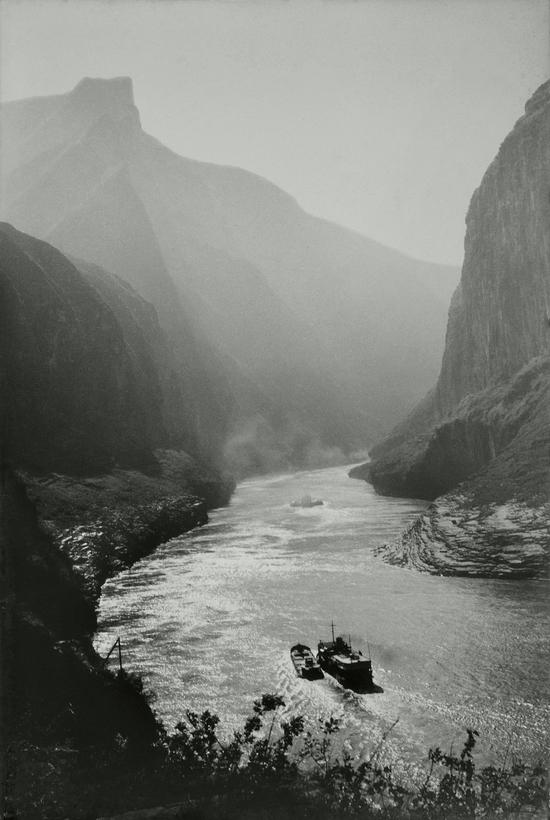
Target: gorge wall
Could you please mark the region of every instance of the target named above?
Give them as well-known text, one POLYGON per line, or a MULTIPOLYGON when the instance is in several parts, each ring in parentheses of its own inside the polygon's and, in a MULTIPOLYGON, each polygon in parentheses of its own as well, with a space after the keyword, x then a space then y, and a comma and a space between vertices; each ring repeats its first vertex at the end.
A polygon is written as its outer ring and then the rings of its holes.
POLYGON ((9 103, 1 108, 3 139, 3 216, 18 228, 48 241, 68 255, 98 265, 122 278, 156 309, 173 358, 164 378, 164 423, 175 444, 189 450, 197 442, 200 453, 219 463, 222 455, 239 474, 308 465, 361 447, 381 434, 421 396, 435 377, 440 361, 448 299, 459 275, 456 269, 415 261, 357 234, 306 214, 292 197, 264 179, 240 169, 212 165, 178 156, 142 130, 129 78, 84 79, 68 94, 9 103))
POLYGON ((500 574, 530 574, 546 563, 550 538, 550 83, 544 84, 528 102, 524 114, 504 141, 471 201, 467 219, 464 262, 460 284, 451 301, 442 369, 436 386, 411 415, 372 451, 372 463, 354 471, 354 476, 368 478, 379 492, 437 499, 400 542, 389 549, 392 560, 406 561, 436 571, 500 574))

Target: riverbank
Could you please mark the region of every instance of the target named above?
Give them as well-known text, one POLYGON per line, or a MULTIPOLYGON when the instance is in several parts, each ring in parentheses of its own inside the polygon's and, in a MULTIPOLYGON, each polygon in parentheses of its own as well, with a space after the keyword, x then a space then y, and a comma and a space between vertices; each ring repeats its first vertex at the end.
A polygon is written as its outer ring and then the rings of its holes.
POLYGON ((84 787, 93 791, 93 782, 88 786, 91 761, 101 768, 124 747, 129 757, 124 763, 132 773, 142 757, 150 755, 161 730, 138 675, 124 670, 114 676, 91 645, 97 625, 96 609, 103 582, 156 548, 162 542, 206 522, 209 508, 229 501, 234 482, 198 466, 189 456, 173 451, 156 452, 157 468, 149 473, 116 469, 109 473, 88 478, 55 474, 37 476, 2 468, 0 521, 4 549, 0 577, 4 614, 0 639, 2 655, 0 730, 3 740, 1 765, 2 805, 8 817, 35 818, 65 816, 86 816, 80 793, 84 787))
POLYGON ((535 507, 516 501, 504 505, 488 504, 480 506, 460 493, 449 493, 434 502, 396 539, 379 547, 375 552, 390 564, 407 567, 430 574, 463 577, 524 579, 536 577, 546 571, 550 544, 549 520, 550 504, 535 507))
POLYGON ((56 474, 37 476, 23 472, 19 474, 35 507, 40 524, 58 548, 69 558, 87 598, 97 605, 104 582, 151 552, 160 544, 208 521, 208 510, 228 503, 235 486, 232 478, 205 469, 183 452, 170 450, 156 450, 156 466, 148 473, 135 470, 114 469, 111 473, 88 477, 78 477, 56 474))
POLYGON ((399 432, 373 450, 373 461, 351 469, 349 476, 369 482, 381 495, 425 497, 432 502, 423 514, 399 537, 381 547, 378 553, 390 563, 409 567, 432 574, 519 579, 547 575, 550 558, 550 507, 548 466, 550 449, 548 406, 550 395, 550 359, 541 357, 522 370, 507 386, 492 389, 462 404, 461 416, 449 418, 429 434, 405 437, 399 432))

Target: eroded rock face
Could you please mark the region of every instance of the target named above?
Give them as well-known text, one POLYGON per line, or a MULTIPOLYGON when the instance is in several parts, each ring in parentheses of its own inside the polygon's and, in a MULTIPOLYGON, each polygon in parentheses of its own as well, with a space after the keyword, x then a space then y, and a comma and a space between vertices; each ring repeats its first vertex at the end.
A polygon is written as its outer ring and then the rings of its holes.
POLYGON ((548 519, 550 494, 550 204, 550 81, 540 88, 526 106, 526 112, 507 137, 473 197, 467 217, 464 264, 461 281, 451 303, 442 368, 437 385, 418 408, 386 440, 372 450, 372 463, 364 470, 356 470, 356 476, 370 479, 379 492, 438 499, 398 542, 387 549, 389 557, 420 568, 443 572, 478 574, 532 574, 546 562, 550 544, 548 519))
POLYGON ((471 495, 458 492, 445 495, 438 499, 393 543, 382 546, 378 552, 390 563, 400 565, 439 575, 522 578, 534 576, 546 566, 550 546, 549 503, 536 508, 529 504, 514 501, 507 504, 477 505, 471 495))

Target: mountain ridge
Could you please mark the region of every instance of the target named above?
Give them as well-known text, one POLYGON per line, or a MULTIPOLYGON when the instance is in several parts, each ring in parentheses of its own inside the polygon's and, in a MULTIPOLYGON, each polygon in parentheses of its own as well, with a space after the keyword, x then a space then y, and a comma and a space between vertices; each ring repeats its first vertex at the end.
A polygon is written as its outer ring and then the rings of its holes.
MULTIPOLYGON (((24 103, 8 103, 2 107, 2 121, 8 143, 16 142, 26 118, 34 124, 5 183, 5 217, 18 227, 57 245, 63 252, 102 266, 132 283, 156 308, 166 329, 193 347, 195 339, 213 377, 211 399, 216 393, 216 383, 226 383, 217 404, 240 408, 207 421, 211 400, 198 399, 196 417, 205 416, 203 442, 212 423, 217 429, 215 449, 246 429, 271 430, 267 437, 289 442, 308 433, 312 443, 342 448, 342 456, 381 434, 419 398, 438 368, 453 268, 411 259, 360 234, 307 214, 292 196, 259 175, 231 166, 221 166, 181 157, 142 130, 130 78, 100 79, 86 78, 67 94, 50 97, 48 103, 33 101, 26 115, 24 103), (280 384, 284 372, 292 376, 287 397, 280 384), (253 421, 266 413, 261 393, 268 401, 267 425, 253 421), (262 326, 261 313, 272 319, 262 326), (275 316, 282 317, 278 335, 275 316), (159 250, 155 262, 151 248, 159 250)), ((255 452, 244 472, 301 466, 292 462, 292 444, 276 463, 262 456, 265 442, 260 439, 245 446, 255 452)), ((236 461, 246 463, 243 450, 236 461)))

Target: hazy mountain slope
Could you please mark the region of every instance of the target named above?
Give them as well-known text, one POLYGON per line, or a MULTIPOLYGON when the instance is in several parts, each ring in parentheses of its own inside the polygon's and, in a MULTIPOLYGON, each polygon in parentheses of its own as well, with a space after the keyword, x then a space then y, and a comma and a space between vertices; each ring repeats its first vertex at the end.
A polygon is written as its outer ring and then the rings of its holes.
MULTIPOLYGON (((226 433, 227 409, 238 434, 261 414, 271 431, 290 435, 294 427, 314 441, 346 448, 363 443, 385 430, 422 395, 439 368, 448 298, 457 276, 453 269, 414 261, 359 235, 306 214, 289 195, 267 181, 240 169, 220 167, 179 157, 142 131, 129 79, 83 80, 72 92, 41 102, 28 100, 31 112, 25 115, 25 101, 4 105, 1 119, 7 121, 10 141, 18 140, 25 146, 7 179, 4 212, 18 226, 49 239, 64 250, 114 271, 155 304, 164 326, 179 325, 186 341, 176 354, 186 353, 184 373, 198 373, 203 365, 220 388, 198 398, 194 414, 201 421, 204 441, 210 428, 218 444, 226 433), (218 357, 207 352, 203 336, 218 350, 218 357), (234 395, 229 399, 220 360, 234 395), (196 356, 188 351, 197 343, 196 356)), ((186 396, 201 395, 201 378, 195 378, 186 396)))
MULTIPOLYGON (((307 327, 328 372, 350 405, 360 402, 369 420, 368 432, 385 429, 418 399, 435 377, 439 368, 449 298, 458 279, 457 270, 412 260, 348 230, 307 215, 290 196, 267 181, 239 169, 214 166, 178 157, 149 137, 136 143, 131 168, 132 178, 149 212, 168 266, 177 281, 189 282, 189 268, 200 278, 206 269, 201 247, 220 249, 236 259, 248 260, 263 274, 271 289, 307 327), (188 267, 183 281, 181 258, 187 259, 188 267)), ((296 356, 296 349, 287 345, 287 356, 296 356)), ((217 267, 210 267, 208 277, 216 276, 217 267)))
POLYGON ((51 153, 70 142, 77 142, 96 120, 105 114, 115 120, 127 117, 129 112, 137 118, 137 110, 133 105, 133 95, 131 81, 127 78, 118 78, 106 80, 83 78, 71 93, 11 102, 2 106, 2 156, 10 159, 9 166, 4 168, 3 174, 17 167, 22 167, 41 154, 51 153))
POLYGON ((63 103, 65 95, 58 95, 49 97, 40 97, 15 101, 3 106, 1 122, 2 130, 2 159, 3 167, 2 172, 5 176, 15 169, 31 162, 34 156, 44 152, 45 148, 31 138, 36 129, 49 118, 58 105, 63 103))
MULTIPOLYGON (((249 263, 234 259, 221 251, 189 244, 185 261, 185 285, 180 281, 178 287, 167 272, 156 238, 147 214, 131 183, 127 169, 118 165, 112 172, 104 174, 98 186, 93 175, 87 189, 67 170, 64 186, 66 191, 78 190, 87 194, 79 207, 68 212, 47 234, 50 240, 68 252, 97 262, 131 282, 143 296, 154 303, 170 336, 172 351, 167 356, 172 371, 181 370, 186 389, 171 411, 170 430, 177 434, 179 416, 201 423, 203 448, 211 452, 221 448, 221 433, 227 426, 227 417, 235 423, 260 413, 269 419, 270 426, 281 429, 281 408, 300 415, 310 414, 315 427, 319 416, 330 413, 335 401, 336 390, 329 391, 313 342, 305 339, 307 331, 282 301, 273 294, 263 279, 249 263), (312 399, 304 388, 305 374, 324 387, 312 399), (223 367, 203 339, 208 339, 213 347, 229 355, 223 367), (287 357, 290 348, 293 352, 292 361, 287 357), (229 394, 228 378, 234 395, 229 394), (248 374, 248 380, 242 380, 242 373, 248 374), (210 379, 204 378, 209 369, 210 379)), ((340 408, 335 407, 332 417, 334 425, 345 434, 345 425, 338 424, 340 408)), ((54 204, 42 211, 59 214, 60 208, 54 204)), ((57 178, 62 175, 58 163, 57 178)), ((347 442, 346 435, 339 442, 347 442)))
POLYGON ((505 140, 472 199, 468 215, 462 280, 451 305, 444 358, 438 385, 406 423, 372 451, 373 463, 355 475, 368 474, 376 487, 384 492, 432 497, 459 487, 434 503, 419 526, 405 539, 408 555, 424 554, 424 563, 453 571, 463 558, 473 572, 477 561, 493 571, 531 571, 545 560, 550 542, 550 192, 550 83, 546 83, 527 104, 526 111, 505 140), (450 532, 443 524, 448 517, 477 523, 450 532))
POLYGON ((2 456, 17 465, 36 470, 53 470, 83 473, 109 469, 116 462, 128 465, 149 465, 152 460, 152 450, 166 439, 159 386, 150 339, 161 332, 154 311, 142 302, 136 305, 137 295, 129 291, 116 312, 124 315, 124 328, 102 294, 111 302, 116 284, 104 278, 99 288, 93 286, 74 265, 53 247, 2 224, 0 230, 0 268, 2 292, 2 405, 3 417, 2 456))
MULTIPOLYGON (((304 389, 304 376, 313 372, 314 347, 310 344, 308 357, 300 349, 304 329, 284 304, 277 299, 251 265, 214 249, 193 245, 194 267, 180 255, 179 266, 184 266, 187 282, 177 286, 169 275, 147 213, 128 175, 137 120, 133 111, 115 120, 103 115, 79 136, 78 141, 38 156, 10 176, 10 210, 20 224, 25 223, 71 254, 96 261, 129 281, 156 306, 168 336, 171 349, 167 356, 168 379, 163 379, 163 386, 171 388, 172 400, 164 403, 165 421, 177 444, 193 450, 188 440, 181 437, 182 418, 187 428, 192 420, 200 435, 201 453, 214 457, 220 452, 228 423, 242 436, 244 419, 248 430, 246 448, 261 447, 261 442, 254 443, 261 428, 270 436, 287 435, 296 423, 294 416, 312 416, 310 437, 319 435, 317 418, 330 412, 336 400, 325 387, 312 398, 304 389), (303 363, 287 362, 289 344, 303 363), (215 356, 206 338, 222 353, 215 356), (258 415, 265 420, 258 428, 258 415), (216 274, 208 280, 209 270, 216 274)), ((327 425, 333 438, 345 427, 339 405, 327 425)), ((260 452, 259 462, 255 454, 253 469, 287 466, 286 457, 274 464, 265 461, 260 452)), ((327 383, 318 366, 318 381, 323 386, 327 383)))
POLYGON ((181 533, 205 519, 207 506, 227 502, 233 484, 190 453, 202 450, 195 419, 185 417, 185 401, 179 419, 180 438, 189 441, 189 451, 174 450, 174 439, 165 423, 166 405, 171 403, 168 364, 171 354, 154 308, 123 280, 90 263, 69 259, 50 245, 0 223, 1 354, 0 365, 2 405, 0 460, 19 472, 40 517, 61 546, 69 544, 87 576, 93 576, 94 595, 110 572, 152 549, 159 541, 181 533), (199 509, 191 495, 203 498, 199 509))
POLYGON ((124 127, 103 115, 76 143, 64 148, 53 159, 49 153, 32 161, 37 184, 21 189, 12 199, 12 210, 18 223, 23 223, 68 253, 90 260, 117 274, 133 285, 143 297, 154 304, 169 338, 169 343, 161 369, 165 391, 165 421, 175 444, 197 453, 197 438, 202 454, 214 458, 219 454, 231 405, 231 400, 225 377, 211 352, 196 337, 184 312, 178 292, 167 270, 148 216, 128 177, 124 162, 124 127), (192 441, 186 432, 195 428, 196 435, 192 441))

